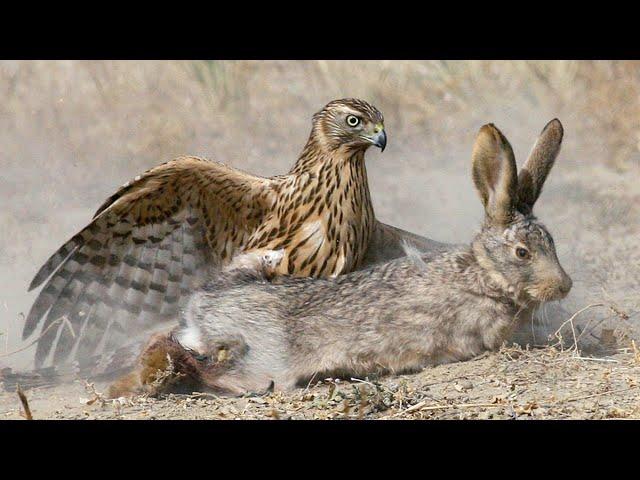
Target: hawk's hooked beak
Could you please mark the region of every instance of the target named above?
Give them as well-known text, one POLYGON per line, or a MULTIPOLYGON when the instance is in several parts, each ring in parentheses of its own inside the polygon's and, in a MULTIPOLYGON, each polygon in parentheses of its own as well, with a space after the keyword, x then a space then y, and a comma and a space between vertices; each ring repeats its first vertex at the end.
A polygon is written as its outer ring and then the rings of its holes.
POLYGON ((374 128, 374 134, 371 138, 372 143, 383 151, 385 149, 387 142, 387 136, 383 126, 380 124, 374 128))

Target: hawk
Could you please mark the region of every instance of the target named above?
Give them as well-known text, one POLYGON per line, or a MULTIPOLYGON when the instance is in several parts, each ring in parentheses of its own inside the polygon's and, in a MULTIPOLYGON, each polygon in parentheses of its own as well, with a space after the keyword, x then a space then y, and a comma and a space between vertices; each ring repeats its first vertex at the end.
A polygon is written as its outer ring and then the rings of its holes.
POLYGON ((401 255, 401 241, 408 240, 417 243, 429 241, 375 221, 364 160, 365 152, 372 144, 384 150, 387 139, 382 114, 367 102, 355 98, 331 101, 313 117, 311 134, 298 159, 289 173, 268 178, 252 175, 217 162, 195 157, 181 157, 152 168, 121 187, 100 206, 90 223, 57 250, 38 271, 28 289, 33 290, 47 281, 31 308, 24 325, 23 339, 27 339, 42 323, 35 353, 36 369, 49 361, 56 366, 70 357, 80 361, 102 352, 113 351, 136 336, 176 318, 183 301, 213 272, 228 263, 235 253, 259 250, 282 250, 284 256, 275 273, 300 276, 329 277, 348 272, 368 264, 401 255))

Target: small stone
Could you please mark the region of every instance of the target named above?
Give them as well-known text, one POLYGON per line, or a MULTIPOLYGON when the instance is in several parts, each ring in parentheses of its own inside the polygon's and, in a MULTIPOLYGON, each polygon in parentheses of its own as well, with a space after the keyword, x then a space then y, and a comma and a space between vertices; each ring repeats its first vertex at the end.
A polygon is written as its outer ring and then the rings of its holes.
POLYGON ((463 392, 469 390, 473 388, 473 384, 470 381, 466 380, 455 384, 454 387, 458 392, 463 392))

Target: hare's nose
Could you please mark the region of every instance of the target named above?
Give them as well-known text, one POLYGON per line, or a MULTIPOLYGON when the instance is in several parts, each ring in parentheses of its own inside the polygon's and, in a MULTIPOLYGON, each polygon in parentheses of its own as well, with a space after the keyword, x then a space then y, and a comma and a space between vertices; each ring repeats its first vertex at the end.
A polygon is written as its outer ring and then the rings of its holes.
POLYGON ((559 286, 559 290, 562 294, 566 296, 570 291, 572 287, 573 283, 571 278, 566 274, 564 274, 562 278, 561 282, 559 286))

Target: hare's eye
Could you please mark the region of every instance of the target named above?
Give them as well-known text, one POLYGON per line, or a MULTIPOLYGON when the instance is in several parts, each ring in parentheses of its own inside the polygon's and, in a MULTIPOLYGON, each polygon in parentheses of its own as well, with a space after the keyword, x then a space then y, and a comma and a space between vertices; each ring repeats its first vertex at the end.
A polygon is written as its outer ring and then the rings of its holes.
POLYGON ((360 119, 357 117, 353 115, 348 115, 346 119, 347 124, 351 127, 355 127, 360 123, 360 119))
POLYGON ((521 259, 524 259, 529 258, 530 254, 528 250, 525 248, 521 247, 517 247, 515 252, 517 257, 521 259))

